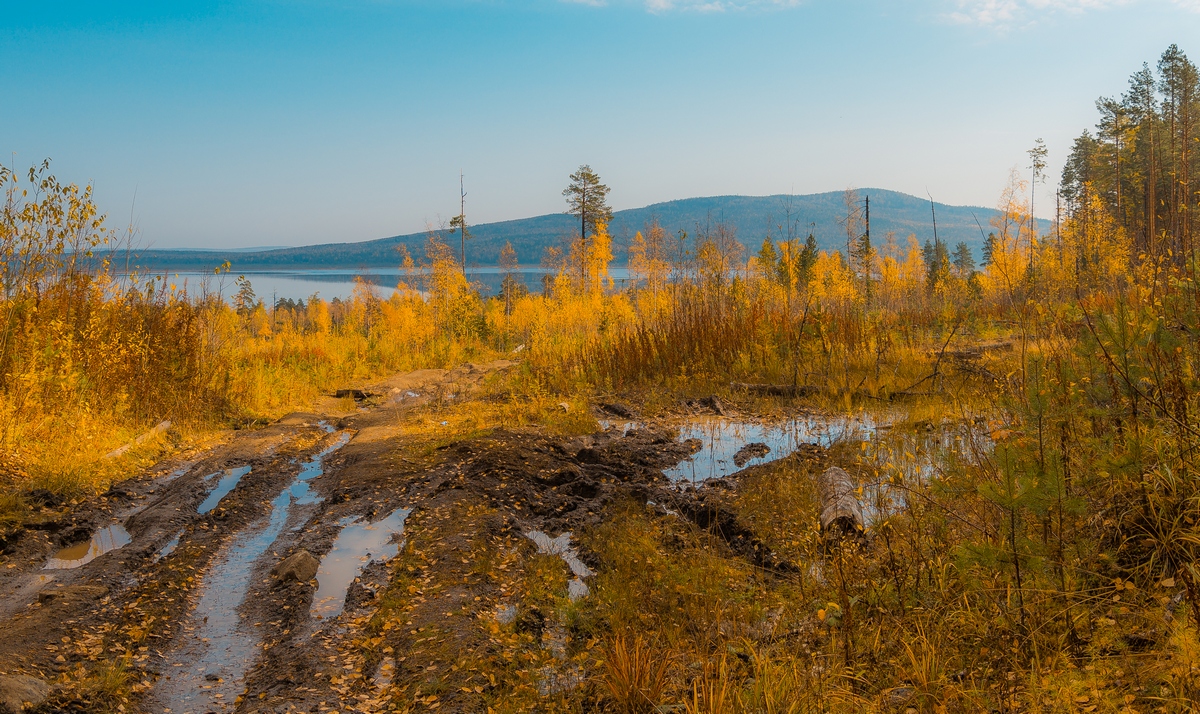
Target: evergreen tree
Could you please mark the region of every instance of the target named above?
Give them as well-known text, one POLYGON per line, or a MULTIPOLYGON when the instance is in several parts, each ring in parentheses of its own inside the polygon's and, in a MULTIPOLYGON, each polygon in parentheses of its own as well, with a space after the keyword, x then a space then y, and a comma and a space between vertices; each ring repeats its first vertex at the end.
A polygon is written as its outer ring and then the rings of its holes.
POLYGON ((1153 68, 1146 64, 1130 78, 1126 92, 1118 99, 1102 97, 1095 104, 1100 115, 1096 136, 1086 132, 1076 139, 1062 172, 1061 187, 1068 216, 1097 209, 1089 196, 1100 199, 1103 209, 1129 234, 1134 243, 1134 253, 1168 259, 1181 267, 1194 247, 1194 215, 1200 208, 1200 72, 1176 45, 1169 46, 1153 68))
POLYGON ((250 280, 241 274, 234 283, 238 286, 238 291, 234 298, 234 305, 237 312, 242 315, 247 315, 254 310, 257 303, 257 299, 250 280))
POLYGON ((959 242, 956 246, 953 259, 953 264, 959 275, 962 279, 967 279, 975 272, 976 264, 969 246, 964 242, 959 242))
POLYGON ((580 223, 579 246, 578 253, 580 257, 580 281, 584 279, 586 270, 585 257, 588 252, 587 244, 589 235, 596 232, 596 227, 602 223, 606 224, 612 220, 612 210, 607 204, 607 195, 611 189, 602 183, 599 176, 587 165, 583 165, 569 177, 570 182, 563 192, 563 196, 567 198, 568 208, 566 213, 576 216, 580 223))

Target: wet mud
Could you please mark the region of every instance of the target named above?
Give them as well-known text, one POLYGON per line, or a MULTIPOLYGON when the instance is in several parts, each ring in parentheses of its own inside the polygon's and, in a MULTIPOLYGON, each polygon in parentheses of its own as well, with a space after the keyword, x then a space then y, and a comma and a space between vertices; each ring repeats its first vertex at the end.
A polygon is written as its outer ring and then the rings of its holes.
MULTIPOLYGON (((471 399, 490 376, 512 366, 506 363, 410 373, 365 388, 355 411, 294 414, 256 431, 235 432, 201 452, 183 454, 14 540, 0 576, 0 658, 12 670, 52 679, 110 657, 124 658, 135 684, 132 708, 156 712, 264 712, 385 709, 388 699, 433 683, 444 690, 440 711, 484 711, 492 683, 467 666, 446 670, 447 660, 484 662, 501 655, 480 621, 531 634, 552 656, 540 688, 573 688, 583 675, 570 661, 571 636, 536 608, 521 602, 516 572, 554 567, 563 598, 587 598, 601 564, 572 537, 599 524, 612 504, 630 499, 689 520, 727 543, 731 553, 775 573, 797 569, 770 552, 729 506, 740 475, 780 460, 823 460, 826 444, 871 428, 863 422, 822 428, 813 420, 766 427, 723 420, 611 424, 593 435, 565 438, 534 428, 497 429, 439 446, 420 458, 403 456, 403 421, 436 403, 471 399), (271 574, 276 565, 293 554, 312 554, 312 572, 287 578, 271 574), (384 614, 399 612, 403 627, 374 631, 384 614), (369 649, 356 644, 364 632, 376 632, 369 649)), ((632 410, 608 404, 598 414, 629 418, 632 410)), ((59 704, 87 711, 88 703, 59 700, 59 704)))

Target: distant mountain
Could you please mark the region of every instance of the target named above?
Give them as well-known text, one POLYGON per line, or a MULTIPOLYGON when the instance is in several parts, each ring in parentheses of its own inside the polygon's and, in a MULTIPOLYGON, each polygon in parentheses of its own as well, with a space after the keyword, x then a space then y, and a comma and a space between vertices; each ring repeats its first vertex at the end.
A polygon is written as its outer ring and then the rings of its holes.
MULTIPOLYGON (((798 196, 725 196, 684 199, 615 212, 611 225, 617 265, 627 261, 625 249, 635 233, 655 218, 671 233, 683 230, 694 236, 700 227, 724 223, 735 228, 738 239, 754 253, 768 234, 778 239, 790 213, 799 235, 806 236, 811 228, 822 249, 845 249, 846 235, 838 220, 845 215, 842 191, 798 196)), ((136 263, 148 270, 209 270, 227 260, 235 272, 332 268, 348 269, 397 267, 397 250, 402 244, 419 261, 428 234, 416 233, 353 243, 335 243, 267 250, 146 250, 138 252, 136 263)), ((546 247, 563 244, 578 224, 567 214, 553 214, 471 226, 473 236, 467 246, 469 264, 495 265, 504 242, 511 241, 521 264, 538 264, 546 247)), ((929 200, 883 189, 859 189, 860 196, 870 196, 872 240, 881 247, 891 231, 902 244, 911 233, 922 243, 934 235, 929 200)), ((935 204, 938 238, 950 245, 966 241, 978 258, 995 209, 935 204)), ((457 250, 456 237, 445 238, 457 250)), ((1047 230, 1049 223, 1042 220, 1039 230, 1047 230)))

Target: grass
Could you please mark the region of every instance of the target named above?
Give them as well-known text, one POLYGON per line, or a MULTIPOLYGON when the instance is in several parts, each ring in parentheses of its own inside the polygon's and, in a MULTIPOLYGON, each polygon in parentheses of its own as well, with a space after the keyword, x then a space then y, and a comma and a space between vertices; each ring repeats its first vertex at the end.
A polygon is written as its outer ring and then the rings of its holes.
MULTIPOLYGON (((1134 257, 1123 231, 1093 227, 1088 239, 1128 265, 1064 260, 1084 249, 1070 220, 1053 240, 1028 246, 1005 237, 986 270, 970 277, 923 263, 918 251, 879 259, 869 282, 835 254, 818 254, 800 282, 780 280, 780 266, 753 259, 730 276, 703 263, 715 253, 698 245, 662 292, 609 291, 559 275, 548 294, 517 296, 510 311, 468 286, 442 246, 431 242, 425 295, 406 285, 384 301, 362 286, 350 301, 272 312, 256 302, 233 306, 156 281, 118 283, 106 272, 82 270, 63 247, 26 243, 36 274, 0 299, 0 524, 9 529, 58 513, 35 504, 39 488, 63 499, 62 512, 173 451, 228 427, 261 423, 333 390, 399 371, 503 357, 522 344, 520 369, 488 383, 470 402, 437 400, 397 427, 410 457, 426 466, 437 462, 439 447, 501 428, 528 428, 565 437, 597 430, 589 405, 602 399, 631 400, 650 418, 675 411, 681 398, 717 394, 749 413, 784 414, 797 403, 740 396, 731 381, 813 388, 800 405, 834 414, 862 413, 891 428, 829 450, 820 460, 785 459, 755 471, 723 503, 770 548, 800 568, 787 576, 757 569, 712 534, 631 501, 613 505, 603 525, 578 535, 602 565, 591 598, 569 602, 561 562, 531 553, 529 544, 488 534, 483 502, 413 515, 409 545, 398 559, 385 606, 366 629, 365 658, 419 644, 430 669, 392 700, 415 708, 453 697, 455 687, 483 687, 494 710, 674 707, 673 711, 1187 711, 1200 688, 1200 478, 1197 474, 1200 340, 1188 326, 1200 322, 1188 257, 1173 268, 1134 257), (516 599, 551 627, 477 622, 451 631, 431 619, 413 633, 403 618, 454 584, 437 564, 449 538, 478 564, 463 575, 496 605, 516 599), (854 473, 878 516, 864 546, 829 547, 819 532, 813 478, 828 463, 854 473), (114 460, 103 456, 165 418, 177 429, 114 460), (545 686, 547 669, 563 677, 578 670, 596 675, 575 686, 545 686), (450 643, 456 632, 483 646, 465 654, 450 643)), ((62 215, 95 216, 89 193, 51 183, 31 201, 74 206, 62 215)), ((15 222, 27 207, 11 174, 3 174, 15 222)), ((107 240, 94 223, 74 227, 90 249, 107 240)), ((115 670, 95 673, 97 700, 121 677, 115 670)), ((5 223, 4 240, 24 234, 5 223)))

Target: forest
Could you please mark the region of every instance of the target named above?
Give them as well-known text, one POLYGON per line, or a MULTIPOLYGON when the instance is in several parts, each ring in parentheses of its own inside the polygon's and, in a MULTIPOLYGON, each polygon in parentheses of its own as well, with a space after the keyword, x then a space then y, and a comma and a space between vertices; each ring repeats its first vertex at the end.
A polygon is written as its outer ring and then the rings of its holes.
MULTIPOLYGON (((286 711, 292 698, 314 711, 905 712, 1190 712, 1200 703, 1200 251, 1200 74, 1175 45, 1131 76, 1123 93, 1097 100, 1097 125, 1076 138, 1060 180, 1048 178, 1040 141, 1008 179, 979 257, 966 245, 870 233, 865 194, 845 191, 844 249, 822 251, 799 215, 752 241, 719 223, 687 234, 647 223, 628 246, 629 282, 618 288, 607 272, 615 257, 601 177, 581 166, 564 195, 580 229, 572 240, 537 257, 501 249, 504 289, 487 297, 463 275, 468 227, 430 233, 424 255, 396 254, 407 274, 389 295, 362 281, 350 300, 262 303, 252 289, 220 267, 204 286, 119 269, 133 235, 110 227, 87 187, 58 181, 47 162, 24 172, 2 168, 0 379, 0 577, 12 603, 81 515, 112 507, 122 489, 241 439, 265 438, 295 413, 318 414, 379 461, 377 480, 327 491, 327 504, 368 499, 411 507, 397 555, 379 568, 377 588, 348 600, 340 628, 300 669, 290 631, 328 633, 285 616, 226 702, 233 711, 286 711), (708 481, 668 483, 663 474, 698 449, 680 430, 797 422, 842 429, 708 481), (822 473, 844 469, 863 518, 841 531, 822 521, 822 473), (572 532, 585 574, 523 531, 572 532), (384 379, 449 369, 443 391, 384 379), (518 257, 550 269, 538 286, 518 280, 518 257), (423 399, 401 410, 374 384, 423 399), (474 380, 468 367, 501 360, 505 366, 474 380), (562 559, 588 592, 580 598, 562 559)), ((155 711, 170 664, 154 664, 188 620, 187 594, 219 548, 216 541, 122 568, 98 604, 78 604, 81 622, 40 641, 34 615, 0 611, 28 639, 0 646, 0 669, 35 676, 53 685, 42 711, 155 711)), ((250 496, 245 514, 188 522, 183 540, 254 522, 250 496)), ((332 437, 315 431, 278 450, 285 470, 332 437)), ((314 534, 346 513, 332 511, 305 524, 314 534)), ((290 582, 287 608, 313 596, 290 582)), ((350 475, 368 456, 337 466, 350 475)))

